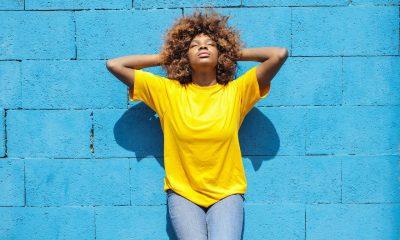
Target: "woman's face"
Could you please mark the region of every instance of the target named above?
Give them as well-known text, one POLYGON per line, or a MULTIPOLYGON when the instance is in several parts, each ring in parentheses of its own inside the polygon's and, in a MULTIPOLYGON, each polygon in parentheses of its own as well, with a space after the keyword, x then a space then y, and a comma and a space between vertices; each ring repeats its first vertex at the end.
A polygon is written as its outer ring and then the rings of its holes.
POLYGON ((216 42, 215 42, 205 34, 199 34, 190 43, 188 51, 188 55, 191 67, 193 71, 206 71, 206 70, 210 71, 215 69, 217 65, 218 55, 218 51, 216 42), (204 53, 200 55, 200 53, 204 53))

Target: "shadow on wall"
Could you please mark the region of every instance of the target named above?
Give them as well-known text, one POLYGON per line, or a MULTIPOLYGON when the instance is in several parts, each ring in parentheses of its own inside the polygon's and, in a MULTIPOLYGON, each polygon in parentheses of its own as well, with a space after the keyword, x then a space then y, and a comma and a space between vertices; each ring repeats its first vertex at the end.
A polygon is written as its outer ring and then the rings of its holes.
MULTIPOLYGON (((148 156, 154 157, 162 168, 164 168, 163 153, 163 134, 157 114, 150 108, 141 102, 128 109, 114 125, 114 136, 117 144, 129 151, 135 152, 138 161, 148 156)), ((250 159, 253 167, 256 171, 261 167, 262 161, 258 158, 252 157, 262 155, 264 160, 272 159, 278 152, 280 145, 280 141, 276 130, 271 121, 257 108, 253 108, 246 116, 239 131, 239 139, 241 147, 242 155, 250 159)), ((170 240, 175 240, 176 236, 171 225, 167 205, 166 208, 166 231, 170 240)), ((245 227, 245 215, 243 215, 243 221, 242 240, 245 227)))
MULTIPOLYGON (((129 151, 134 152, 138 160, 140 160, 148 156, 152 156, 157 159, 160 166, 164 167, 163 156, 163 134, 157 114, 143 103, 139 103, 127 110, 116 123, 114 127, 114 136, 118 145, 129 151)), ((261 163, 258 158, 254 158, 251 156, 265 156, 265 160, 272 159, 278 151, 280 146, 280 141, 276 130, 271 121, 257 108, 253 108, 246 116, 239 131, 239 138, 242 155, 250 159, 255 170, 257 170, 261 167, 261 163)))

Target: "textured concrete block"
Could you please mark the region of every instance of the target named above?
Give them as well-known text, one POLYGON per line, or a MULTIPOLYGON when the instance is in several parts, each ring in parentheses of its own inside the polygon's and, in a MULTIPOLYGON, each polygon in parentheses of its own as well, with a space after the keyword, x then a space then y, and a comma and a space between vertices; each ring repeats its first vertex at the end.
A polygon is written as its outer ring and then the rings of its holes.
POLYGON ((103 158, 106 157, 130 157, 163 156, 163 135, 159 119, 151 109, 142 105, 142 107, 134 107, 128 110, 94 110, 94 156, 103 158))
POLYGON ((55 206, 78 205, 130 205, 129 169, 129 159, 103 159, 99 160, 89 159, 26 159, 26 194, 28 206, 55 206))
MULTIPOLYGON (((224 8, 216 9, 218 12, 224 15, 231 15, 231 17, 227 24, 234 27, 239 30, 240 36, 246 47, 250 48, 255 47, 273 46, 286 47, 290 50, 291 29, 290 16, 290 8, 280 7, 274 8, 224 8)), ((184 9, 184 15, 188 15, 193 13, 195 9, 184 9)))
POLYGON ((91 157, 90 146, 90 132, 91 126, 90 111, 86 110, 78 110, 74 111, 64 110, 54 110, 50 111, 42 110, 9 110, 7 113, 7 148, 9 157, 47 157, 68 158, 91 157))
POLYGON ((315 205, 306 205, 306 223, 307 239, 313 240, 326 239, 338 240, 341 239, 361 239, 365 240, 388 239, 397 239, 400 237, 398 229, 400 228, 400 221, 398 221, 398 217, 400 214, 400 204, 319 204, 315 205))
POLYGON ((91 240, 95 238, 94 211, 92 207, 50 207, 42 208, 20 207, 0 207, 0 239, 9 240, 44 239, 43 240, 57 239, 74 240, 78 239, 83 240, 91 240))
POLYGON ((258 204, 263 203, 311 203, 315 202, 322 203, 336 203, 341 201, 341 158, 333 156, 276 156, 270 160, 268 157, 253 156, 249 156, 243 159, 244 166, 246 170, 247 185, 247 191, 245 195, 246 202, 251 204, 254 203, 258 204))
POLYGON ((292 12, 293 26, 292 51, 294 56, 315 55, 323 56, 340 55, 397 55, 399 50, 399 23, 398 19, 399 11, 399 7, 381 6, 346 6, 344 7, 311 7, 293 8, 292 12))
POLYGON ((274 0, 276 1, 270 0, 242 0, 243 4, 243 6, 307 6, 328 5, 332 6, 339 5, 347 5, 349 1, 343 0, 300 0, 302 1, 296 0, 274 0))
POLYGON ((343 160, 343 172, 342 176, 343 182, 343 203, 391 203, 400 202, 400 157, 394 155, 392 156, 346 156, 343 160))
POLYGON ((125 206, 115 207, 96 207, 96 239, 104 240, 121 239, 175 239, 173 238, 168 238, 168 236, 172 237, 173 231, 172 227, 167 227, 167 210, 165 205, 160 205, 158 206, 135 206, 129 207, 125 206))
POLYGON ((71 9, 111 9, 132 8, 132 0, 107 0, 109 1, 95 0, 88 1, 82 0, 66 1, 60 0, 25 0, 25 10, 48 10, 71 9))
POLYGON ((377 57, 347 57, 343 58, 343 69, 344 75, 343 86, 344 104, 349 105, 400 105, 400 58, 397 56, 379 56, 377 57))
POLYGON ((181 9, 154 9, 143 11, 138 10, 132 11, 83 11, 75 12, 76 18, 76 30, 77 52, 79 59, 105 59, 117 57, 123 55, 159 53, 163 42, 163 36, 166 29, 170 27, 174 19, 181 16, 181 9), (109 53, 112 52, 112 57, 109 53))
POLYGON ((270 239, 304 239, 305 232, 304 225, 305 227, 304 205, 300 204, 245 204, 244 232, 243 239, 261 240, 270 239))
POLYGON ((130 179, 132 192, 131 193, 132 205, 150 205, 165 204, 166 194, 163 190, 165 172, 164 167, 164 158, 160 157, 154 158, 137 158, 131 159, 131 172, 130 179))
POLYGON ((24 8, 24 0, 4 0, 0 1, 0 10, 23 10, 24 8))
POLYGON ((279 155, 305 155, 305 128, 300 126, 305 126, 305 110, 301 107, 296 108, 290 107, 254 107, 246 116, 239 130, 239 139, 241 146, 242 155, 266 155, 270 156, 279 155))
POLYGON ((242 1, 238 0, 184 0, 172 0, 168 1, 162 0, 164 1, 154 0, 136 0, 138 1, 134 1, 134 7, 137 8, 147 9, 148 8, 170 8, 175 7, 173 8, 184 7, 203 7, 210 6, 219 7, 236 6, 240 6, 242 1))
POLYGON ((342 89, 341 58, 337 57, 308 57, 306 58, 300 57, 288 58, 280 70, 275 76, 271 83, 271 87, 269 96, 259 102, 259 105, 293 105, 340 105, 342 102, 342 89))
POLYGON ((0 46, 0 59, 69 59, 75 57, 75 31, 73 13, 65 11, 4 11, 0 16, 0 46))
POLYGON ((372 154, 398 154, 400 141, 400 108, 397 106, 326 106, 307 109, 306 141, 306 150, 308 154, 372 154))
POLYGON ((21 107, 21 66, 20 62, 14 61, 0 61, 0 106, 4 108, 14 108, 21 107))
POLYGON ((398 5, 399 3, 399 1, 397 0, 352 0, 351 3, 353 5, 371 4, 378 5, 378 4, 381 5, 383 4, 388 5, 398 5))
POLYGON ((105 69, 105 61, 28 61, 22 63, 23 72, 22 91, 22 107, 25 108, 120 108, 126 108, 126 86, 105 69))
MULTIPOLYGON (((3 160, 0 160, 0 206, 24 206, 25 202, 24 189, 24 161, 20 159, 7 159, 3 160)), ((1 223, 1 216, 0 221, 1 223)))

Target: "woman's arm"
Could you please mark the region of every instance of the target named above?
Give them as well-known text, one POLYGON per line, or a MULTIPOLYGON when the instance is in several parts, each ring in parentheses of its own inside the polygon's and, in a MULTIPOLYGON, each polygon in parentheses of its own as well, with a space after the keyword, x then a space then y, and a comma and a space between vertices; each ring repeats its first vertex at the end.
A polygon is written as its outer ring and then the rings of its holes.
POLYGON ((288 56, 288 51, 286 48, 278 47, 265 47, 261 48, 246 48, 241 50, 241 56, 238 61, 254 61, 263 62, 257 66, 256 71, 257 78, 259 85, 261 94, 264 94, 273 78, 286 60, 288 56))
POLYGON ((106 66, 109 71, 121 81, 129 87, 132 87, 134 84, 134 69, 139 69, 156 66, 160 65, 162 62, 160 54, 148 54, 146 55, 132 55, 124 56, 108 60, 106 63, 106 66))

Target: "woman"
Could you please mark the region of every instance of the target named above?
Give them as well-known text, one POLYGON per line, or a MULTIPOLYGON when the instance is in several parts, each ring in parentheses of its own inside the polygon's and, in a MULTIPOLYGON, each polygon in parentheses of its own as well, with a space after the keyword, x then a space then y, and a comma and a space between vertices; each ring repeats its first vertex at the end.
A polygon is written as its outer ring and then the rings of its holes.
POLYGON ((213 10, 203 13, 197 10, 192 15, 179 18, 167 33, 163 47, 160 54, 125 56, 107 61, 107 69, 129 87, 129 99, 133 101, 142 101, 158 114, 164 136, 164 163, 165 169, 164 188, 167 198, 168 213, 175 233, 178 239, 183 240, 205 239, 212 240, 233 240, 242 238, 244 210, 243 206, 244 196, 247 187, 238 137, 238 132, 244 118, 257 101, 269 94, 271 81, 285 61, 288 55, 287 49, 279 47, 251 48, 243 49, 238 32, 227 24, 228 16, 222 16, 213 10), (252 68, 233 81, 238 61, 257 61, 262 63, 252 68), (164 77, 140 69, 160 65, 166 70, 168 77, 164 77))

